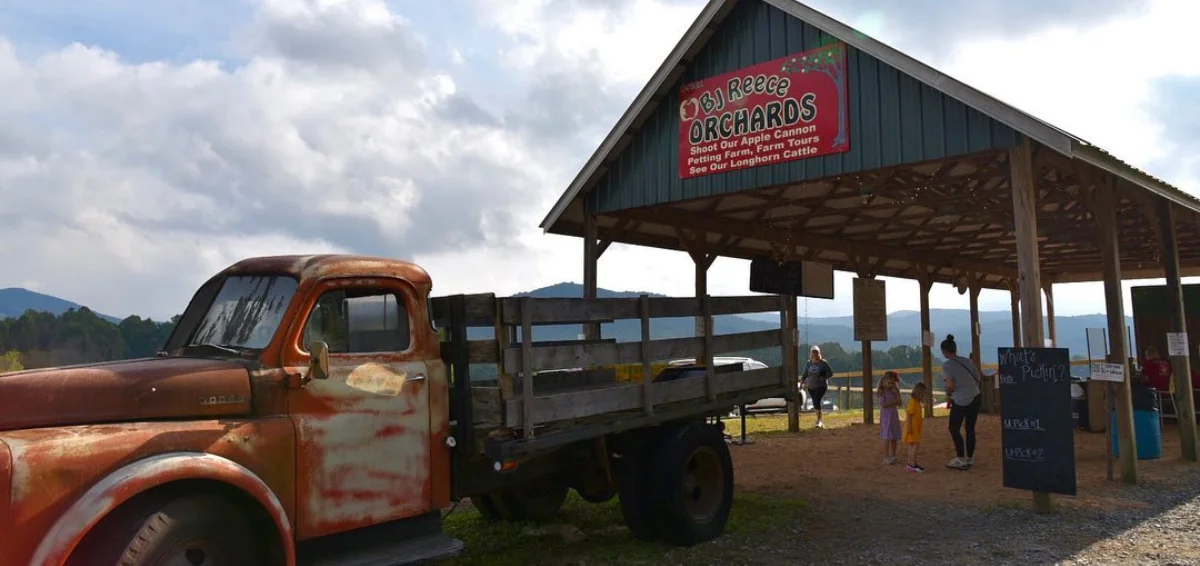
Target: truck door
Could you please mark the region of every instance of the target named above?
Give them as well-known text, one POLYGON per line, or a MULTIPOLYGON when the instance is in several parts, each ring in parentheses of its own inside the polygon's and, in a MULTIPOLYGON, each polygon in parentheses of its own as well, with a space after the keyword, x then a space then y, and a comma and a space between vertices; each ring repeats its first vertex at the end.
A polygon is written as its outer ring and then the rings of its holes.
POLYGON ((426 362, 414 353, 411 313, 417 312, 417 292, 405 281, 382 279, 325 281, 314 290, 298 346, 304 353, 315 340, 325 341, 329 348, 329 378, 313 381, 289 391, 289 412, 294 423, 298 445, 296 478, 297 536, 304 539, 423 514, 431 510, 430 477, 430 409, 426 362))

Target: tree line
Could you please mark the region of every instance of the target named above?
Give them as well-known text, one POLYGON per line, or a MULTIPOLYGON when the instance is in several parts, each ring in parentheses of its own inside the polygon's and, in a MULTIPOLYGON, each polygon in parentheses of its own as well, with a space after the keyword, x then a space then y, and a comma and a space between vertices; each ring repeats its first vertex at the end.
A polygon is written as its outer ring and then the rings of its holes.
MULTIPOLYGON (((18 318, 0 319, 0 372, 84 363, 150 357, 165 343, 180 315, 165 323, 131 315, 115 324, 84 308, 69 310, 58 316, 45 312, 28 311, 18 318)), ((877 370, 917 367, 921 365, 921 347, 898 345, 885 350, 873 350, 872 367, 877 370)), ((835 372, 855 372, 863 370, 861 351, 846 349, 837 342, 818 344, 835 372)), ((773 367, 781 365, 781 352, 777 347, 746 352, 727 354, 751 357, 773 367)), ((481 377, 495 377, 495 367, 473 370, 481 377)), ((809 344, 799 346, 801 362, 807 359, 809 344)), ((934 359, 934 367, 941 361, 934 359)))
POLYGON ((0 372, 146 357, 152 357, 165 342, 178 319, 178 314, 167 322, 159 322, 137 316, 130 316, 116 324, 98 316, 91 309, 84 308, 67 310, 60 315, 30 310, 15 318, 0 319, 0 372))

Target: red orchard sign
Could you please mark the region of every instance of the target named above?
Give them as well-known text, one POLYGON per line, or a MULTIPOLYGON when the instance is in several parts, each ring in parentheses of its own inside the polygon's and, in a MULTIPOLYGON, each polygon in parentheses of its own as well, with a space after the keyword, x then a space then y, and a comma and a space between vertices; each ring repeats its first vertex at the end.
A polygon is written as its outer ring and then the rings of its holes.
POLYGON ((848 126, 848 100, 845 73, 845 44, 837 43, 684 85, 680 92, 679 175, 683 179, 849 151, 848 126))

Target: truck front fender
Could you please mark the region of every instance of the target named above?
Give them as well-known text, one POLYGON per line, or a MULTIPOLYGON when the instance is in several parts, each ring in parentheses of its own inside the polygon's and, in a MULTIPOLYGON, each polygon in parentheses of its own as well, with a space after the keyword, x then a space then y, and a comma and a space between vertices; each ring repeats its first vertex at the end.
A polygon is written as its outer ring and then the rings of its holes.
POLYGON ((273 520, 281 540, 287 566, 295 566, 295 560, 292 529, 286 513, 277 497, 259 477, 243 466, 227 458, 200 452, 170 452, 149 457, 129 464, 113 472, 95 484, 70 506, 41 541, 30 563, 31 566, 61 566, 90 530, 117 507, 139 494, 172 482, 184 480, 212 480, 235 487, 256 500, 273 520))

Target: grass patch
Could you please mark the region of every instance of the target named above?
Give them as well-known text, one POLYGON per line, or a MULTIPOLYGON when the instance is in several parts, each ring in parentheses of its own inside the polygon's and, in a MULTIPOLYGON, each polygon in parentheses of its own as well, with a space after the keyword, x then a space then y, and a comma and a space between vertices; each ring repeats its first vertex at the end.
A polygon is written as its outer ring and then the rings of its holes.
POLYGON ((725 538, 685 550, 658 543, 643 543, 634 539, 625 527, 616 499, 603 504, 591 504, 579 498, 572 491, 557 520, 543 524, 498 522, 489 524, 470 506, 464 505, 446 517, 444 528, 447 533, 463 540, 467 546, 463 555, 448 563, 457 566, 481 565, 494 566, 527 566, 535 564, 658 564, 666 555, 682 563, 708 562, 719 557, 731 541, 735 547, 753 541, 764 533, 799 520, 804 504, 800 499, 753 493, 736 494, 725 538))

